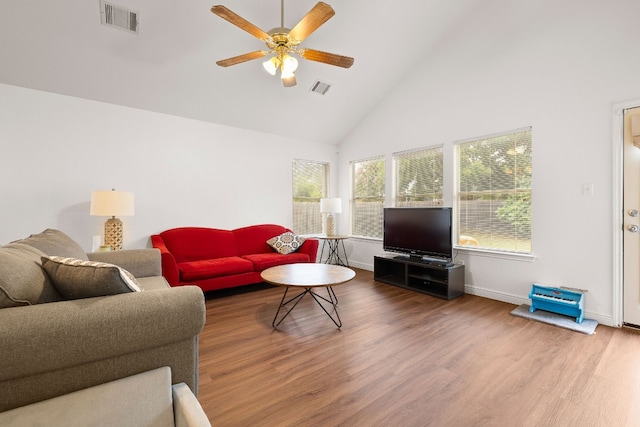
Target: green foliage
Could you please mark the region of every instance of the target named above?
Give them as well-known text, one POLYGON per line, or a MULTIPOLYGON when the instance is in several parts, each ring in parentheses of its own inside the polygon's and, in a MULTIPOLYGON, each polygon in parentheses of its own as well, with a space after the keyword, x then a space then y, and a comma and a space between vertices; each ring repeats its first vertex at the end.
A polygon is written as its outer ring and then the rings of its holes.
POLYGON ((518 194, 512 196, 504 202, 502 206, 496 209, 496 213, 499 218, 510 222, 513 226, 518 236, 530 236, 531 232, 531 202, 529 194, 518 194))
POLYGON ((461 169, 460 174, 460 189, 465 192, 475 192, 509 190, 520 188, 530 188, 531 182, 531 148, 530 131, 485 139, 462 144, 460 148, 461 169))
POLYGON ((304 182, 299 182, 296 187, 296 193, 294 197, 304 199, 317 199, 319 200, 322 196, 322 185, 316 182, 311 182, 308 181, 304 182))
POLYGON ((319 201, 324 195, 324 185, 326 181, 326 164, 322 163, 306 161, 294 161, 293 168, 293 197, 295 202, 308 201, 319 201))

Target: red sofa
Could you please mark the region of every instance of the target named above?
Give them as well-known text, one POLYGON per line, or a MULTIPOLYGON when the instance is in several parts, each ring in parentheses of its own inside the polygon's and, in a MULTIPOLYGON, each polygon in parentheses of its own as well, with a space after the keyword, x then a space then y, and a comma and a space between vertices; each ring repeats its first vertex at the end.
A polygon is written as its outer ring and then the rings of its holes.
POLYGON ((260 273, 267 268, 283 264, 316 262, 318 239, 306 239, 297 251, 289 254, 280 254, 265 242, 290 230, 282 226, 270 224, 261 224, 230 230, 199 227, 184 227, 167 230, 151 237, 152 246, 161 251, 162 273, 171 286, 195 285, 206 291, 240 286, 262 282, 260 273))

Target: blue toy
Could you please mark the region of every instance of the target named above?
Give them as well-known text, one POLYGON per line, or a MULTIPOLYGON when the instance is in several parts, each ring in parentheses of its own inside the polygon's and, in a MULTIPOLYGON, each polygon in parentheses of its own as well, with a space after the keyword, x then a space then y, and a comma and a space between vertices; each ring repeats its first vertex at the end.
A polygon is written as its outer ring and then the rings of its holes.
POLYGON ((532 289, 529 296, 532 302, 529 311, 533 312, 538 309, 556 313, 576 318, 576 323, 581 323, 584 319, 584 293, 566 289, 533 284, 532 289))

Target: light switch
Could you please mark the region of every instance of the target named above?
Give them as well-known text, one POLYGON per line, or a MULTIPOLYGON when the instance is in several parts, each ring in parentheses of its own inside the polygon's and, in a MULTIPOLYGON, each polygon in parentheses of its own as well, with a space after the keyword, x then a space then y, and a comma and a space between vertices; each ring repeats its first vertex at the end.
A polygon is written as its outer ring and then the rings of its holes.
POLYGON ((582 185, 582 195, 585 196, 593 196, 594 192, 594 185, 591 183, 586 183, 582 185))

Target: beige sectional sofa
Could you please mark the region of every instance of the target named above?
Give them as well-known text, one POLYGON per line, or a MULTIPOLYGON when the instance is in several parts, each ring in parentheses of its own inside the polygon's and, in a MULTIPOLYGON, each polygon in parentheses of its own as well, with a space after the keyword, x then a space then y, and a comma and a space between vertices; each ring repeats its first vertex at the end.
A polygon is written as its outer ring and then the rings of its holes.
POLYGON ((171 288, 161 274, 160 252, 155 249, 145 249, 86 254, 78 244, 61 231, 49 230, 0 247, 0 406, 0 412, 165 366, 171 369, 171 384, 184 382, 196 395, 198 383, 198 336, 205 323, 204 297, 200 288, 193 286, 171 288), (113 277, 124 278, 123 269, 131 273, 140 291, 116 292, 105 283, 113 277), (86 265, 79 280, 68 282, 77 273, 73 266, 57 264, 49 259, 48 254, 82 260, 86 265), (68 299, 69 289, 84 296, 79 299, 68 299), (87 261, 107 262, 120 267, 92 263, 87 261), (57 271, 45 268, 50 264, 61 268, 57 271), (86 275, 93 265, 95 275, 86 275), (87 298, 87 292, 96 294, 87 298))
POLYGON ((163 367, 84 389, 71 393, 2 412, 0 412, 0 427, 35 427, 40 426, 89 427, 212 427, 196 398, 184 383, 171 385, 171 370, 167 367, 163 367))

